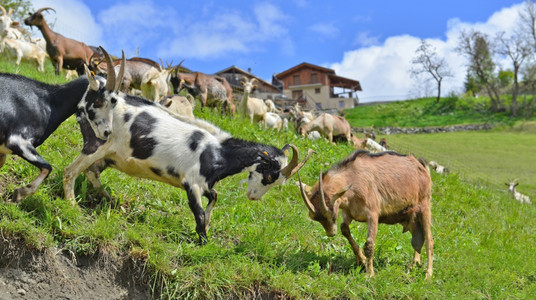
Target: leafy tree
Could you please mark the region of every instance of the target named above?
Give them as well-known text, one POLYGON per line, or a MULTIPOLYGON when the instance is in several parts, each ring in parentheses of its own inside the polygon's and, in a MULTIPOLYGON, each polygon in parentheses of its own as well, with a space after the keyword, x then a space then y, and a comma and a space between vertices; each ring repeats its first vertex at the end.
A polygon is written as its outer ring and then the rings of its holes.
POLYGON ((502 103, 499 91, 499 82, 496 73, 496 65, 493 59, 493 49, 487 35, 477 31, 462 31, 460 37, 459 44, 456 50, 461 54, 469 58, 469 71, 473 75, 477 81, 486 91, 490 99, 492 112, 499 112, 502 108, 502 103))
POLYGON ((475 77, 468 71, 466 74, 465 83, 464 81, 465 92, 473 96, 475 96, 479 93, 481 89, 480 85, 475 77))
POLYGON ((27 0, 0 0, 0 5, 4 7, 8 12, 10 8, 13 9, 12 19, 15 21, 20 21, 27 17, 28 13, 32 12, 34 10, 31 2, 27 0))
POLYGON ((510 70, 500 70, 498 73, 498 78, 500 87, 502 88, 506 88, 512 85, 514 81, 514 72, 510 70))
POLYGON ((441 92, 441 85, 444 78, 449 77, 454 77, 448 66, 445 59, 440 57, 433 46, 425 41, 426 40, 421 40, 420 44, 416 51, 417 56, 413 58, 412 63, 415 66, 411 68, 410 73, 412 77, 417 78, 422 74, 428 74, 436 81, 437 85, 437 94, 436 103, 440 102, 441 92))

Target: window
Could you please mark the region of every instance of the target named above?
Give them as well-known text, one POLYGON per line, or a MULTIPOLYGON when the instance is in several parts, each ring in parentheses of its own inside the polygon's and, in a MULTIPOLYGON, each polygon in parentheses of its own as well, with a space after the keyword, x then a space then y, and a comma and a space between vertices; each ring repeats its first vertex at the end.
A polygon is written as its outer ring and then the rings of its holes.
POLYGON ((346 101, 343 100, 339 101, 339 108, 345 108, 345 102, 346 101))
POLYGON ((321 90, 320 88, 315 88, 315 94, 320 94, 321 90))
POLYGON ((293 84, 296 85, 300 85, 301 83, 299 75, 294 75, 293 78, 293 84))
POLYGON ((315 103, 316 109, 322 109, 322 103, 315 103))
POLYGON ((318 74, 316 73, 312 73, 310 79, 310 83, 312 84, 317 83, 319 82, 318 78, 318 74))

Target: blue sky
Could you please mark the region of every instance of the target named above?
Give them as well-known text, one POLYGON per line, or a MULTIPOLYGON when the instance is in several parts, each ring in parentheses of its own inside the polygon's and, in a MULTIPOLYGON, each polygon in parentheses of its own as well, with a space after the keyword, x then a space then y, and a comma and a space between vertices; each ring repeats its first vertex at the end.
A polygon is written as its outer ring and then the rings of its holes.
MULTIPOLYGON (((363 88, 358 94, 362 101, 393 100, 430 94, 430 87, 409 78, 410 63, 421 38, 429 41, 448 62, 456 76, 445 83, 445 93, 461 90, 465 72, 464 59, 454 52, 458 32, 464 28, 474 28, 490 33, 510 30, 517 16, 517 12, 523 1, 476 0, 424 1, 322 1, 300 0, 272 1, 185 1, 137 0, 124 1, 93 0, 32 0, 35 9, 47 6, 56 8, 56 13, 47 14, 46 19, 58 31, 66 36, 80 40, 92 45, 101 45, 116 56, 123 48, 128 57, 135 55, 138 48, 139 56, 176 63, 185 58, 184 65, 191 69, 207 73, 213 73, 234 65, 246 70, 250 68, 255 75, 270 81, 272 74, 281 72, 303 62, 307 62, 335 69, 338 75, 359 80, 363 88)), ((33 35, 42 36, 35 29, 33 35)))

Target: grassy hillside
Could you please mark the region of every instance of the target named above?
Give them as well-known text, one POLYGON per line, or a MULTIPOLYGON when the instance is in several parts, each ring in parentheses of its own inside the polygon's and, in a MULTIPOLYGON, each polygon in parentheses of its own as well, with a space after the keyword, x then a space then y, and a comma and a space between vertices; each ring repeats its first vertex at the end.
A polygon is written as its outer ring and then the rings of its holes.
MULTIPOLYGON (((522 112, 518 118, 512 118, 508 111, 501 113, 491 113, 487 108, 489 106, 485 99, 468 97, 461 98, 455 97, 441 98, 440 103, 435 103, 435 98, 429 98, 407 101, 400 101, 384 104, 366 106, 366 104, 347 111, 345 116, 353 127, 385 127, 389 126, 408 127, 444 126, 458 124, 483 124, 488 123, 512 125, 515 122, 523 119, 522 112)), ((523 103, 525 98, 520 97, 518 102, 523 103)), ((508 98, 504 103, 508 106, 508 98)))
MULTIPOLYGON (((132 178, 112 169, 104 171, 101 180, 117 203, 95 200, 89 184, 82 175, 77 180, 78 207, 72 207, 62 197, 62 171, 79 153, 83 142, 76 121, 71 116, 38 150, 55 168, 37 193, 17 204, 7 202, 14 188, 27 183, 38 174, 37 169, 18 157, 10 156, 0 172, 0 233, 4 239, 22 238, 30 249, 42 249, 53 246, 71 251, 78 255, 92 255, 97 253, 124 254, 145 265, 153 290, 164 298, 251 298, 254 294, 266 297, 329 299, 334 298, 423 298, 434 299, 457 298, 529 299, 536 295, 536 262, 532 248, 536 241, 536 206, 522 205, 509 198, 506 193, 485 185, 474 185, 456 173, 448 176, 433 175, 433 234, 435 241, 434 276, 430 282, 424 282, 425 268, 406 270, 412 256, 409 233, 403 234, 400 226, 379 225, 374 262, 377 276, 370 279, 359 272, 347 241, 342 235, 327 239, 322 227, 309 219, 294 179, 269 191, 262 200, 253 202, 246 199, 245 188, 238 183, 248 175, 243 174, 225 179, 217 185, 219 200, 213 212, 208 244, 201 247, 196 244, 195 223, 184 191, 156 182, 132 178)), ((282 147, 286 143, 295 143, 303 154, 310 147, 317 152, 300 173, 306 183, 315 183, 319 170, 324 170, 353 151, 347 144, 332 145, 325 141, 313 142, 296 137, 293 133, 267 132, 240 120, 206 111, 196 111, 197 115, 214 123, 235 136, 282 147)), ((350 226, 355 238, 362 247, 366 236, 366 225, 356 223, 350 226)), ((22 74, 38 77, 31 69, 20 68, 22 74)), ((46 76, 40 80, 49 81, 62 80, 46 76)), ((0 58, 0 70, 5 70, 5 63, 0 58)), ((511 145, 499 144, 503 151, 511 145)), ((498 166, 493 172, 504 172, 498 166)), ((490 169, 498 164, 488 163, 490 169)), ((397 142, 389 136, 389 143, 397 142)))

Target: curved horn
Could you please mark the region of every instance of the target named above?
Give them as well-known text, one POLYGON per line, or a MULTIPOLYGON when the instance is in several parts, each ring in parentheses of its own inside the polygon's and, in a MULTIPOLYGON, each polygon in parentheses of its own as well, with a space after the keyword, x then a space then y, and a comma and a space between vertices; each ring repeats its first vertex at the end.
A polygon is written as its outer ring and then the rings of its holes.
POLYGON ((2 11, 3 15, 7 15, 7 13, 4 7, 0 5, 0 10, 2 11))
POLYGON ((257 82, 259 81, 255 78, 252 78, 250 82, 253 84, 253 82, 257 82))
POLYGON ((320 207, 323 213, 325 213, 329 211, 329 210, 325 201, 324 193, 323 189, 322 178, 322 171, 320 171, 318 186, 318 192, 320 193, 321 197, 320 202, 321 200, 320 207))
POLYGON ((305 204, 311 213, 315 214, 315 210, 314 207, 308 198, 303 188, 303 186, 300 175, 298 172, 299 187, 300 187, 301 194, 305 204))
POLYGON ((106 60, 107 66, 107 75, 106 90, 110 91, 114 91, 116 84, 116 78, 115 71, 112 59, 111 58, 107 51, 101 46, 99 46, 100 48, 103 52, 106 60))
POLYGON ((291 160, 286 167, 284 167, 281 171, 282 175, 286 178, 290 178, 291 177, 303 167, 306 162, 312 154, 312 153, 316 153, 311 149, 309 149, 306 157, 302 162, 298 163, 299 159, 299 154, 298 150, 296 146, 292 144, 288 144, 282 148, 284 149, 290 147, 291 147, 293 151, 293 155, 291 160))
POLYGON ((41 8, 36 11, 35 14, 39 13, 43 13, 42 12, 47 10, 51 10, 55 12, 56 12, 55 9, 54 9, 50 7, 43 7, 45 8, 41 8))
MULTIPOLYGON (((122 49, 122 58, 119 73, 116 79, 116 83, 115 86, 114 91, 118 91, 122 83, 124 74, 126 61, 124 52, 122 49)), ((115 69, 114 70, 115 72, 115 69)))
POLYGON ((175 76, 177 76, 179 72, 179 70, 181 66, 185 59, 183 59, 175 68, 175 76))

